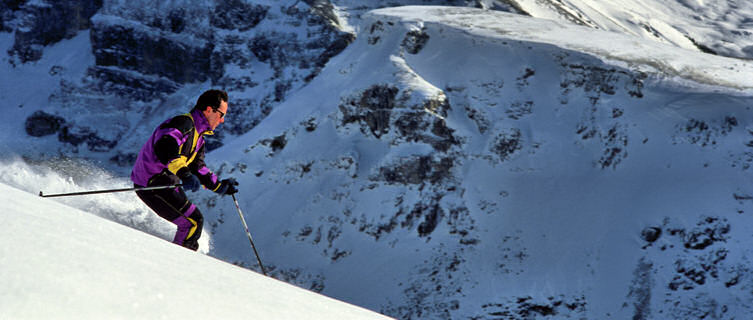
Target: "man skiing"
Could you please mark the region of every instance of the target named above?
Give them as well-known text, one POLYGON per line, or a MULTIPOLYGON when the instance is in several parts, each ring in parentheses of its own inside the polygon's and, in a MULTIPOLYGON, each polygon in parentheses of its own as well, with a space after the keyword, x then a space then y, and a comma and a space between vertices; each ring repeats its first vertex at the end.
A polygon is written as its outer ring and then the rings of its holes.
POLYGON ((209 90, 201 94, 190 113, 179 115, 165 121, 156 129, 140 151, 132 171, 131 177, 135 187, 143 187, 182 184, 182 188, 173 188, 136 192, 140 199, 159 216, 177 225, 177 230, 173 242, 195 251, 199 247, 198 240, 202 233, 203 217, 198 208, 188 200, 184 190, 197 191, 201 185, 221 195, 230 195, 236 193, 238 183, 232 178, 221 180, 206 167, 204 160, 205 149, 204 136, 213 134, 213 130, 223 122, 228 108, 228 94, 223 90, 209 90))

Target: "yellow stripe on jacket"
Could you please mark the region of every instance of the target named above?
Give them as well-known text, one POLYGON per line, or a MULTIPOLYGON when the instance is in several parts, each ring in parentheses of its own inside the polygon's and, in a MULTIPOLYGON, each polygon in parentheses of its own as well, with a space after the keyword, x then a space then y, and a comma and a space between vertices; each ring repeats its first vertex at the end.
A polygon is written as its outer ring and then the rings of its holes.
MULTIPOLYGON (((177 172, 181 169, 188 166, 195 158, 198 152, 196 149, 198 142, 199 134, 195 127, 194 123, 194 135, 191 147, 190 152, 191 157, 181 156, 171 161, 168 165, 168 170, 177 176, 177 172)), ((182 151, 183 145, 179 145, 179 155, 182 151)), ((190 117, 193 123, 193 118, 190 114, 185 114, 190 117)))

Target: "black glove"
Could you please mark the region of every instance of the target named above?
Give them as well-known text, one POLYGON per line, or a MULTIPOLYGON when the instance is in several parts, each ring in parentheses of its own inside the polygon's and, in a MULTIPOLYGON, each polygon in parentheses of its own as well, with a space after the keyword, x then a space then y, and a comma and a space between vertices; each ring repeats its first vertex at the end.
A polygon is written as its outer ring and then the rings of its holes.
POLYGON ((182 181, 182 186, 184 190, 195 192, 199 190, 201 184, 198 178, 193 174, 192 175, 190 172, 180 177, 182 181))
POLYGON ((216 193, 220 194, 221 195, 230 195, 234 194, 238 192, 238 189, 235 187, 239 185, 239 183, 233 178, 227 178, 229 179, 225 179, 220 182, 220 186, 217 190, 216 193))

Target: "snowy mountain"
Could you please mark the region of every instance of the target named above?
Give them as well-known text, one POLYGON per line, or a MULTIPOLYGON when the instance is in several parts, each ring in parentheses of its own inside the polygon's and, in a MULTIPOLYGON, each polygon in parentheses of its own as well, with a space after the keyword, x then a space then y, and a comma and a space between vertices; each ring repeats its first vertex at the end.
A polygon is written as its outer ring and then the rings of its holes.
POLYGON ((4 244, 0 250, 0 280, 3 289, 0 293, 0 317, 4 319, 32 319, 36 318, 81 319, 107 318, 112 319, 206 318, 319 319, 387 319, 382 315, 304 290, 181 248, 162 240, 70 207, 0 184, 4 222, 0 238, 4 244))
MULTIPOLYGON (((751 310, 750 239, 752 190, 748 182, 753 145, 750 108, 753 64, 737 57, 746 57, 747 38, 735 38, 753 14, 744 4, 667 1, 435 1, 431 4, 474 6, 494 10, 425 6, 371 9, 416 1, 341 1, 239 2, 224 13, 233 21, 232 27, 203 14, 214 2, 192 2, 191 12, 175 13, 189 1, 164 6, 107 0, 92 18, 92 28, 43 48, 38 60, 21 63, 16 53, 3 61, 3 99, 20 102, 5 108, 13 116, 1 121, 6 137, 0 144, 11 154, 0 171, 0 181, 28 192, 57 192, 127 186, 128 159, 156 123, 171 114, 184 110, 201 90, 217 85, 231 91, 227 135, 216 141, 207 161, 223 176, 234 176, 241 182, 240 202, 266 268, 272 277, 400 319, 532 319, 545 318, 724 319, 744 317, 751 310), (146 35, 202 54, 217 36, 208 59, 224 65, 223 74, 182 82, 174 69, 146 68, 145 62, 129 65, 129 47, 99 41, 102 30, 124 30, 122 41, 146 35), (324 30, 325 45, 301 45, 302 39, 321 39, 313 29, 324 30), (275 40, 289 39, 276 44, 259 41, 262 33, 275 40), (281 80, 293 83, 273 98, 281 80), (181 27, 178 17, 200 17, 181 27), (271 33, 278 25, 287 30, 287 37, 271 33), (106 66, 100 58, 113 53, 112 64, 106 66), (264 96, 273 102, 260 110, 264 96)), ((204 253, 258 271, 231 200, 199 193, 193 197, 206 214, 204 253)), ((132 194, 61 200, 65 203, 167 240, 173 227, 152 214, 132 194)), ((18 36, 0 32, 0 42, 12 51, 18 36)), ((19 10, 4 10, 10 28, 19 23, 19 10)))
POLYGON ((693 50, 726 56, 745 58, 751 58, 753 54, 750 29, 751 25, 750 13, 753 8, 753 3, 742 1, 705 1, 701 0, 679 1, 662 1, 648 0, 626 1, 617 0, 603 1, 568 0, 512 0, 503 2, 513 3, 520 11, 532 16, 576 24, 598 29, 614 31, 693 50))
MULTIPOLYGON (((224 173, 242 177, 246 202, 262 227, 260 245, 274 266, 307 265, 303 269, 320 274, 323 293, 401 318, 521 318, 553 316, 560 318, 694 318, 709 314, 721 318, 748 313, 747 234, 750 189, 744 176, 750 162, 748 116, 751 64, 622 35, 503 13, 442 7, 408 7, 374 11, 366 15, 356 42, 330 62, 320 76, 328 81, 313 82, 278 107, 254 130, 217 150, 224 173), (365 285, 382 289, 382 299, 359 295, 357 287, 365 285), (346 270, 361 280, 355 287, 339 278, 346 270)), ((219 223, 213 233, 214 255, 232 258, 241 237, 229 231, 236 226, 219 223)), ((230 204, 217 204, 218 222, 232 213, 230 204)))

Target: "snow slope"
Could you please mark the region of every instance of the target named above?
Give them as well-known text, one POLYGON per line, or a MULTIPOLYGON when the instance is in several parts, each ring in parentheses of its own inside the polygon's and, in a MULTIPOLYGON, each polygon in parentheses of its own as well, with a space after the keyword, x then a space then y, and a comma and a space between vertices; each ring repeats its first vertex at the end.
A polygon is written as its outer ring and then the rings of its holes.
POLYGON ((745 60, 722 57, 714 57, 704 53, 690 50, 680 50, 665 43, 650 41, 642 41, 634 35, 618 32, 604 32, 600 30, 590 30, 577 25, 531 18, 499 12, 487 12, 476 10, 466 10, 447 7, 400 7, 377 10, 379 14, 399 16, 409 21, 416 21, 418 27, 423 23, 435 23, 462 30, 474 36, 516 40, 534 43, 552 44, 560 48, 589 54, 608 61, 612 65, 631 68, 635 70, 662 74, 669 77, 674 76, 704 84, 709 84, 732 88, 745 89, 753 89, 753 79, 749 76, 753 70, 753 64, 745 60))
POLYGON ((636 36, 651 41, 661 42, 696 51, 711 52, 719 55, 743 58, 753 58, 753 42, 750 37, 751 17, 753 10, 753 3, 745 1, 703 0, 615 0, 605 1, 583 0, 506 0, 501 2, 515 3, 518 8, 535 17, 555 20, 570 24, 574 24, 636 36))
MULTIPOLYGON (((524 319, 554 315, 561 318, 695 318, 708 313, 722 318, 748 314, 752 277, 747 274, 751 220, 749 173, 751 158, 751 63, 743 60, 715 56, 616 33, 498 12, 446 7, 403 7, 377 10, 365 15, 356 42, 329 63, 318 79, 289 98, 256 128, 207 156, 226 174, 241 179, 241 203, 252 214, 258 246, 279 275, 298 269, 300 285, 321 287, 322 292, 396 317, 449 319, 463 317, 524 319), (380 295, 364 295, 361 286, 372 288, 380 295)), ((214 256, 254 264, 252 258, 237 255, 243 235, 232 234, 232 204, 207 200, 212 209, 214 256)))
POLYGON ((381 315, 316 294, 177 246, 163 240, 38 196, 0 184, 0 198, 3 224, 0 228, 0 303, 0 319, 54 318, 59 319, 162 319, 385 319, 381 315))

